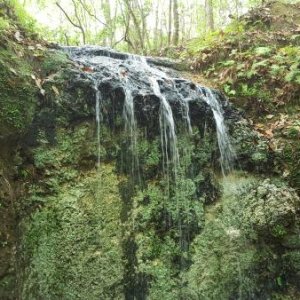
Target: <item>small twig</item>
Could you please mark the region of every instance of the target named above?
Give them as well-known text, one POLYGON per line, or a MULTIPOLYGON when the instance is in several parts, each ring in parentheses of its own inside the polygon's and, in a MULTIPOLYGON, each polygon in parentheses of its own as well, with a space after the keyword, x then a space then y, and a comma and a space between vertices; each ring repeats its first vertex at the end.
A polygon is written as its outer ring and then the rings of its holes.
POLYGON ((71 24, 75 27, 80 29, 81 31, 81 29, 80 25, 77 24, 72 21, 72 20, 68 15, 61 5, 57 2, 56 3, 56 4, 64 14, 65 16, 71 24))
POLYGON ((82 2, 82 0, 79 0, 80 3, 84 9, 88 14, 90 16, 94 18, 100 23, 105 26, 107 26, 107 24, 105 23, 96 16, 96 14, 94 14, 91 12, 89 10, 85 3, 82 2))

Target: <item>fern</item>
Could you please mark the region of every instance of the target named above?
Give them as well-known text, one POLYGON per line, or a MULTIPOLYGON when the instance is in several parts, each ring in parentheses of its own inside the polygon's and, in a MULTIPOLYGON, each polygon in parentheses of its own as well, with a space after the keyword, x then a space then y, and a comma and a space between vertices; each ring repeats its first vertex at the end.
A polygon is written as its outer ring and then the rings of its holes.
POLYGON ((254 49, 254 53, 260 56, 269 56, 271 54, 272 50, 270 47, 258 47, 254 49))

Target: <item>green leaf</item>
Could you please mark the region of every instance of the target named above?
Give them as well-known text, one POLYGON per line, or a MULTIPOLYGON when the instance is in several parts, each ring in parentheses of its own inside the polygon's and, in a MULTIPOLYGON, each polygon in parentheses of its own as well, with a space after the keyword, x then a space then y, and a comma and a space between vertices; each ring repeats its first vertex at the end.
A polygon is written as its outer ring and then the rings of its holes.
POLYGON ((231 66, 235 65, 236 61, 232 60, 226 60, 228 61, 219 62, 220 65, 225 66, 231 66))
POLYGON ((258 47, 254 49, 255 54, 262 56, 269 56, 272 51, 273 50, 269 47, 258 47))

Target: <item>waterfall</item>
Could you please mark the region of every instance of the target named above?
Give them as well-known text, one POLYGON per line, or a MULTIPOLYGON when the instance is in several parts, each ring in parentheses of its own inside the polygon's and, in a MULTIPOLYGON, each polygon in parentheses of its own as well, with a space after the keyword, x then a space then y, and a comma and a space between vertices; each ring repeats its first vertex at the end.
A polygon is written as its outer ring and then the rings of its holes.
MULTIPOLYGON (((83 52, 82 49, 77 47, 66 47, 64 48, 74 60, 87 65, 91 64, 100 70, 104 66, 118 74, 120 79, 123 83, 123 87, 125 96, 123 114, 125 122, 125 129, 130 138, 130 147, 132 154, 132 173, 138 168, 137 141, 137 127, 134 110, 134 100, 132 94, 132 87, 135 83, 129 81, 129 74, 120 72, 121 65, 119 60, 129 63, 133 69, 138 71, 150 81, 154 93, 160 100, 159 120, 161 135, 161 141, 163 160, 163 169, 172 170, 176 173, 176 169, 179 164, 179 158, 174 120, 172 110, 168 101, 160 89, 159 81, 167 83, 173 87, 179 101, 188 132, 192 134, 192 129, 190 117, 188 96, 182 94, 180 88, 176 87, 178 82, 188 82, 184 80, 179 80, 171 77, 163 71, 148 64, 146 57, 135 55, 119 53, 110 49, 98 47, 86 47, 83 52)), ((211 89, 199 86, 197 86, 197 92, 200 93, 202 99, 211 107, 216 126, 218 145, 220 153, 220 162, 223 175, 229 174, 233 167, 236 156, 230 141, 228 133, 224 120, 223 110, 214 93, 211 89)), ((96 115, 97 129, 98 155, 97 164, 100 165, 100 110, 101 94, 97 87, 97 83, 100 79, 96 75, 91 76, 96 90, 96 115)), ((192 95, 193 91, 189 90, 187 94, 192 95)))
POLYGON ((97 79, 93 77, 91 77, 94 84, 95 96, 95 107, 96 117, 97 135, 97 168, 100 168, 100 157, 101 149, 100 130, 100 125, 101 115, 100 108, 101 96, 101 92, 98 87, 99 83, 97 79))
MULTIPOLYGON (((116 160, 116 171, 120 176, 119 190, 122 201, 121 221, 126 225, 122 231, 129 230, 129 234, 125 236, 122 245, 126 260, 124 281, 126 292, 136 298, 140 289, 147 295, 147 289, 151 284, 147 271, 143 272, 142 268, 153 262, 138 258, 144 248, 139 246, 145 243, 144 237, 148 239, 150 246, 152 237, 148 238, 149 230, 158 236, 167 237, 172 243, 172 248, 176 249, 176 256, 172 265, 176 266, 176 271, 186 272, 189 265, 190 253, 189 246, 204 224, 204 201, 214 200, 218 190, 214 187, 209 168, 210 158, 208 151, 213 148, 218 152, 223 176, 232 170, 235 157, 224 119, 224 112, 215 92, 207 88, 201 87, 181 78, 174 72, 148 65, 146 58, 137 55, 119 54, 106 49, 88 48, 82 52, 76 50, 73 54, 83 72, 77 76, 87 86, 92 85, 95 92, 98 153, 96 166, 100 167, 100 142, 100 124, 104 130, 114 127, 113 135, 105 134, 105 145, 112 143, 113 147, 107 147, 108 151, 112 150, 113 154, 107 153, 107 160, 116 160), (218 147, 214 137, 203 141, 202 132, 207 125, 211 135, 217 135, 218 147), (199 128, 193 134, 192 124, 199 128), (216 128, 216 133, 210 131, 210 128, 216 128), (213 189, 210 195, 209 187, 213 189)), ((185 283, 178 280, 178 285, 183 287, 185 283)), ((88 116, 94 118, 92 109, 88 116)), ((164 257, 154 255, 155 259, 164 257)), ((101 165, 104 172, 106 165, 101 165)), ((162 247, 165 242, 162 237, 162 247)))
POLYGON ((175 176, 176 174, 176 170, 179 163, 179 156, 177 146, 177 139, 175 131, 175 125, 172 110, 168 102, 163 94, 161 93, 159 84, 157 79, 153 77, 149 77, 150 81, 152 85, 154 94, 160 99, 160 114, 159 118, 160 126, 161 137, 161 141, 163 152, 164 166, 166 166, 168 171, 171 161, 175 176))
POLYGON ((222 172, 224 176, 232 171, 234 166, 234 162, 236 158, 236 155, 233 147, 230 141, 227 128, 224 121, 224 113, 222 108, 216 97, 211 89, 204 87, 198 86, 198 90, 203 97, 206 103, 211 107, 213 114, 216 126, 217 134, 218 145, 220 153, 220 159, 222 172))
POLYGON ((181 106, 183 107, 183 111, 184 117, 188 131, 189 134, 192 134, 192 129, 190 115, 189 108, 188 99, 182 96, 182 95, 178 89, 176 85, 176 84, 175 80, 172 80, 173 84, 173 86, 180 100, 181 106))
POLYGON ((123 82, 124 80, 124 91, 125 97, 123 110, 123 114, 125 122, 125 130, 129 136, 130 138, 130 147, 132 158, 132 162, 131 171, 133 176, 137 173, 135 172, 136 170, 139 175, 139 161, 137 151, 137 129, 134 108, 134 103, 131 88, 129 81, 127 77, 124 77, 123 82))
POLYGON ((163 159, 163 170, 167 173, 168 181, 169 183, 169 171, 172 170, 176 180, 176 174, 177 168, 179 164, 179 157, 177 145, 177 140, 175 128, 175 124, 171 107, 166 98, 161 92, 159 84, 159 80, 166 81, 170 81, 174 87, 176 87, 175 82, 164 72, 160 70, 153 68, 147 63, 146 58, 141 56, 136 55, 132 55, 128 58, 131 62, 135 63, 138 68, 144 71, 145 75, 148 76, 150 82, 154 93, 160 100, 159 119, 161 139, 161 143, 163 159))

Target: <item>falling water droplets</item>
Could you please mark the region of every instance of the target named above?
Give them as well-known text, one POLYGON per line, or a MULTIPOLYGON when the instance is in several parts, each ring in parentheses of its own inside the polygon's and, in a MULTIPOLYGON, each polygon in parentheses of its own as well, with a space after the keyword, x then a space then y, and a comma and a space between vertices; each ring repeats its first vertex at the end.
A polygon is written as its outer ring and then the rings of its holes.
POLYGON ((96 79, 93 79, 94 84, 95 96, 96 101, 95 102, 96 119, 97 133, 97 168, 100 168, 100 164, 101 146, 100 134, 101 118, 100 104, 101 100, 101 92, 98 87, 99 83, 96 79))
MULTIPOLYGON (((125 70, 121 75, 120 67, 125 63, 149 80, 153 91, 160 101, 159 120, 160 125, 163 162, 164 169, 169 169, 176 175, 176 170, 179 165, 179 158, 174 118, 170 104, 160 89, 159 82, 163 82, 173 86, 173 89, 176 93, 176 101, 181 105, 183 119, 186 123, 187 132, 192 135, 192 129, 190 115, 189 98, 181 93, 180 84, 177 88, 176 80, 160 69, 150 66, 147 62, 147 58, 142 56, 118 53, 108 49, 96 47, 87 47, 83 53, 77 48, 70 48, 66 47, 65 49, 73 58, 82 63, 98 65, 103 65, 110 69, 115 69, 115 73, 118 74, 123 85, 125 97, 123 113, 125 124, 125 129, 130 139, 130 149, 132 153, 132 172, 138 169, 137 140, 137 126, 134 109, 134 100, 132 96, 132 91, 134 83, 130 81, 130 74, 125 70)), ((224 175, 230 173, 233 168, 236 157, 235 153, 230 141, 228 131, 225 125, 223 111, 221 106, 214 92, 208 88, 197 86, 198 93, 201 95, 201 101, 204 101, 211 107, 216 125, 218 144, 220 155, 221 170, 224 175)), ((92 76, 96 93, 96 111, 97 133, 98 150, 97 159, 97 165, 100 166, 100 124, 101 114, 100 110, 101 102, 101 93, 98 88, 97 76, 92 76)), ((193 92, 187 91, 192 94, 193 92)))
POLYGON ((176 170, 179 163, 179 157, 177 145, 177 139, 175 129, 175 125, 172 110, 170 105, 163 94, 161 93, 159 84, 157 79, 153 77, 149 77, 150 81, 152 85, 154 94, 160 99, 160 116, 159 116, 161 136, 161 141, 163 152, 164 162, 164 166, 168 170, 170 166, 173 167, 174 174, 176 175, 176 170))
POLYGON ((124 82, 124 91, 125 97, 123 109, 123 114, 125 122, 125 130, 129 136, 130 142, 130 151, 132 156, 131 163, 131 172, 134 177, 135 177, 136 173, 139 180, 139 162, 137 150, 137 127, 134 109, 134 101, 132 93, 131 86, 128 80, 129 79, 125 77, 123 80, 124 82))
POLYGON ((192 134, 192 129, 190 116, 189 107, 188 99, 181 94, 176 85, 175 79, 174 81, 172 78, 173 87, 176 92, 176 93, 179 98, 181 106, 183 110, 183 118, 185 119, 187 128, 189 134, 192 134))
POLYGON ((198 87, 198 92, 202 95, 205 102, 211 107, 213 114, 216 126, 218 143, 220 154, 220 159, 222 172, 224 176, 232 171, 234 167, 234 163, 236 158, 236 155, 233 147, 230 141, 230 138, 228 134, 228 130, 225 124, 224 119, 224 113, 222 108, 215 95, 211 89, 203 87, 198 87))

